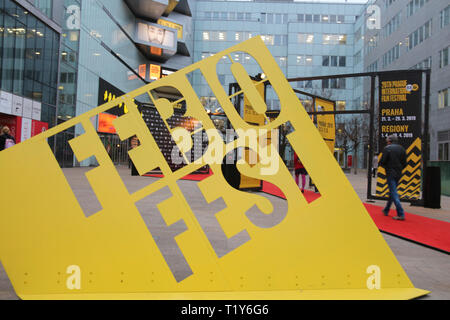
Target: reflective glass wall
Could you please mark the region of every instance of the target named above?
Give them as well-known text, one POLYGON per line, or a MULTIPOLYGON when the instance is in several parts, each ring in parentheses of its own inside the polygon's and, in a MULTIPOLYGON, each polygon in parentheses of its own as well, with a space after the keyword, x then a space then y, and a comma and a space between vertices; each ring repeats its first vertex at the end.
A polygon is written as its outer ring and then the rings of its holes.
POLYGON ((50 127, 55 126, 58 67, 59 37, 57 33, 24 9, 11 0, 0 0, 0 87, 2 91, 33 100, 42 104, 40 121, 48 123, 50 127))

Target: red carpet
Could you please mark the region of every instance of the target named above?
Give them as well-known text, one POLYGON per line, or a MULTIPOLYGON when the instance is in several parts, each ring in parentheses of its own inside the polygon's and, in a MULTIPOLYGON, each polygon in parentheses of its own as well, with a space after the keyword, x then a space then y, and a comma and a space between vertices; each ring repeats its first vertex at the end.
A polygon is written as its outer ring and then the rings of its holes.
MULTIPOLYGON (((396 215, 395 206, 387 218, 381 211, 384 208, 374 205, 364 203, 365 207, 380 231, 432 248, 446 253, 450 253, 450 223, 434 219, 424 217, 406 212, 404 221, 397 221, 391 218, 396 215)), ((278 197, 285 198, 282 192, 275 186, 264 181, 262 191, 278 197)), ((305 191, 304 196, 309 203, 320 197, 320 195, 310 191, 305 191)))

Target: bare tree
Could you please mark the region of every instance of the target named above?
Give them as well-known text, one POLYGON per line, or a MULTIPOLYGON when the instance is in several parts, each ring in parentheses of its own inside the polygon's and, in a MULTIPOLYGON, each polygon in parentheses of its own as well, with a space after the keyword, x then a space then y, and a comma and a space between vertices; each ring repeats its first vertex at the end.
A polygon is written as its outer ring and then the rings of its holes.
POLYGON ((356 115, 346 119, 338 125, 337 135, 337 146, 343 149, 346 157, 348 153, 353 152, 354 157, 353 161, 354 161, 355 174, 357 173, 358 163, 358 150, 360 146, 367 138, 367 134, 369 130, 369 125, 366 119, 361 115, 356 115))

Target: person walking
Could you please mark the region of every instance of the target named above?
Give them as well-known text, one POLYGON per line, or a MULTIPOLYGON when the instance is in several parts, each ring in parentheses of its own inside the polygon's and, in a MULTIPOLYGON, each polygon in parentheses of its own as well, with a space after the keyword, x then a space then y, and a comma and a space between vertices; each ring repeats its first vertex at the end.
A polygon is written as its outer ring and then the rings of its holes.
POLYGON ((295 176, 295 180, 298 187, 299 183, 299 176, 301 173, 302 179, 302 185, 301 190, 303 194, 306 182, 306 178, 307 172, 302 163, 299 159, 297 154, 295 152, 294 155, 294 162, 295 176))
POLYGON ((10 131, 9 127, 5 126, 2 129, 0 137, 0 151, 11 147, 15 145, 16 143, 15 138, 10 135, 10 131))
POLYGON ((381 211, 388 217, 391 205, 394 203, 397 210, 397 215, 392 218, 398 220, 405 220, 404 211, 401 205, 397 189, 398 184, 402 176, 403 169, 405 168, 407 163, 406 158, 406 152, 404 148, 396 142, 398 141, 396 136, 390 135, 386 140, 387 145, 384 149, 379 165, 385 169, 389 191, 389 198, 385 208, 381 211))

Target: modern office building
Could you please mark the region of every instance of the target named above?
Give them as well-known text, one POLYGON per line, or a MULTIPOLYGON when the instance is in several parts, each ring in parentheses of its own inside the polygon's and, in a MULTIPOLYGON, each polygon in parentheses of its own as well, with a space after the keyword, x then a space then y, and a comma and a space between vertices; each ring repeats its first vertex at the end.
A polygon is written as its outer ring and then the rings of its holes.
MULTIPOLYGON (((355 64, 354 57, 356 44, 354 37, 356 20, 365 7, 361 4, 325 3, 302 2, 289 0, 281 1, 224 1, 198 0, 196 10, 194 44, 194 60, 200 60, 256 35, 260 35, 283 71, 287 78, 303 77, 357 72, 362 70, 362 64, 355 64)), ((294 88, 315 90, 321 93, 326 90, 328 95, 341 102, 342 107, 351 103, 353 94, 351 80, 338 81, 302 82, 292 83, 294 88)), ((261 71, 254 61, 245 54, 235 53, 234 60, 242 62, 250 75, 256 75, 261 71)), ((225 58, 217 70, 219 78, 224 85, 235 82, 229 68, 230 64, 225 58)), ((209 98, 211 93, 200 77, 195 77, 194 82, 195 88, 199 90, 201 96, 209 98)), ((279 109, 279 103, 276 96, 269 94, 267 98, 268 108, 279 109)))
MULTIPOLYGON (((227 1, 197 0, 196 5, 194 35, 194 59, 200 60, 249 38, 260 35, 287 78, 305 77, 363 72, 363 51, 364 43, 361 39, 361 25, 365 22, 363 13, 365 8, 364 0, 359 3, 323 3, 311 1, 295 1, 291 0, 279 1, 227 1), (354 36, 359 27, 359 37, 354 36)), ((293 88, 337 101, 337 109, 342 110, 355 109, 359 107, 362 88, 360 79, 343 78, 319 80, 290 82, 293 88)), ((195 73, 194 78, 194 87, 203 100, 204 105, 212 111, 219 110, 214 96, 200 73, 195 73)), ((230 70, 231 62, 224 58, 217 68, 218 77, 227 93, 229 83, 236 82, 230 70)), ((234 53, 233 59, 243 64, 250 76, 254 76, 262 71, 254 60, 245 53, 234 53)), ((269 109, 279 110, 279 99, 273 91, 267 90, 266 101, 269 109)), ((307 108, 309 98, 300 96, 307 108)), ((345 165, 345 159, 341 156, 341 165, 345 165)))
MULTIPOLYGON (((61 34, 62 5, 56 4, 52 7, 48 1, 23 1, 0 0, 0 100, 0 125, 9 127, 17 142, 23 141, 56 124, 58 71, 59 67, 59 50, 61 34)), ((49 141, 53 146, 53 141, 49 141)))
MULTIPOLYGON (((145 0, 0 0, 1 96, 0 124, 10 124, 19 142, 39 130, 64 122, 124 93, 132 90, 256 35, 261 36, 287 78, 291 78, 399 69, 432 68, 430 134, 432 160, 449 158, 450 130, 449 100, 450 82, 448 68, 450 36, 449 29, 449 6, 446 1, 416 0, 331 2, 306 0, 145 0), (370 16, 366 11, 368 5, 377 5, 381 10, 379 28, 368 28, 370 16)), ((293 88, 337 101, 337 110, 349 110, 367 108, 368 100, 367 82, 362 78, 343 78, 337 79, 290 82, 293 88)), ((66 142, 82 132, 76 127, 69 129, 50 142, 62 166, 79 165, 66 142)), ((199 72, 195 72, 190 80, 206 108, 215 111, 220 108, 207 84, 199 72)), ((119 162, 126 153, 118 138, 98 123, 113 118, 105 115, 105 119, 95 119, 99 134, 119 162)), ((227 92, 229 84, 235 82, 230 69, 230 63, 225 58, 217 67, 218 77, 227 92)), ((245 53, 234 53, 233 59, 242 63, 251 76, 262 72, 254 60, 245 53)), ((266 98, 269 109, 279 109, 278 97, 269 87, 266 98)), ((177 92, 159 92, 162 97, 177 99, 177 92)), ((358 148, 358 159, 364 159, 364 140, 358 148)), ((307 96, 299 95, 305 106, 309 107, 307 96)), ((346 158, 338 156, 341 165, 345 165, 346 158)), ((138 102, 149 103, 145 96, 138 102)), ((90 165, 90 159, 81 165, 90 165)), ((358 166, 366 164, 366 158, 358 166)))
MULTIPOLYGON (((63 38, 66 43, 64 57, 69 63, 62 63, 60 104, 66 106, 65 112, 58 115, 62 121, 81 114, 127 92, 131 91, 159 78, 193 63, 192 20, 189 0, 153 1, 123 0, 107 0, 86 1, 66 0, 66 13, 63 38), (72 67, 71 54, 77 58, 72 67), (64 73, 65 65, 67 66, 67 77, 64 73)), ((127 153, 126 142, 121 142, 115 134, 106 127, 97 125, 114 118, 107 115, 99 115, 96 120, 98 132, 115 162, 127 162, 127 153)), ((140 97, 139 102, 149 103, 149 97, 140 97)), ((164 98, 175 98, 169 93, 160 93, 164 98)), ((74 135, 82 134, 81 128, 75 128, 74 135)), ((67 146, 66 139, 62 139, 62 149, 67 146)), ((91 165, 95 158, 80 165, 91 165)))
POLYGON ((450 35, 450 5, 448 1, 430 0, 398 0, 392 1, 379 0, 370 2, 380 8, 381 25, 380 29, 367 30, 365 36, 370 40, 365 52, 364 63, 367 71, 381 71, 402 69, 431 69, 430 123, 430 160, 450 160, 449 148, 450 140, 450 74, 449 57, 450 35))

